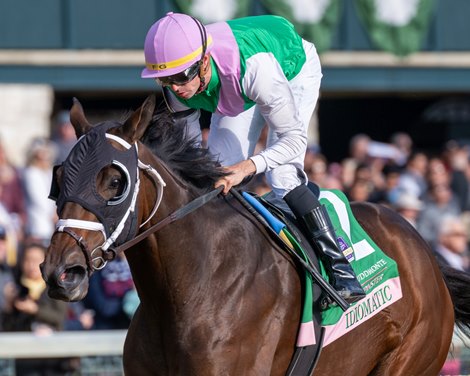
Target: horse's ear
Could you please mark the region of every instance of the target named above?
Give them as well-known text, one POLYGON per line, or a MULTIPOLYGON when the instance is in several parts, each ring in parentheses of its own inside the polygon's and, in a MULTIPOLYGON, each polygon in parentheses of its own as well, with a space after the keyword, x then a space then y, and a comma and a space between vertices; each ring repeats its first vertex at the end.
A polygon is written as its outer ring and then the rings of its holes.
POLYGON ((73 99, 73 105, 70 111, 70 120, 75 130, 76 135, 78 140, 83 134, 88 132, 92 127, 92 126, 88 121, 85 116, 82 105, 75 96, 73 99))
POLYGON ((124 135, 128 137, 132 143, 140 139, 143 135, 149 124, 152 119, 155 107, 156 101, 155 94, 151 94, 153 95, 148 96, 140 108, 137 109, 130 117, 123 126, 123 131, 124 135))

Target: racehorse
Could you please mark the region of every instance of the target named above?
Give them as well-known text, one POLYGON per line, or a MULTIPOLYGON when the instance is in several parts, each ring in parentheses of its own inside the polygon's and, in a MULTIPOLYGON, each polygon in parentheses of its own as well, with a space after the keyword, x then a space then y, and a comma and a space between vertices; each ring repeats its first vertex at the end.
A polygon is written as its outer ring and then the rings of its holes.
MULTIPOLYGON (((149 96, 142 105, 124 121, 107 121, 94 126, 89 123, 79 102, 75 98, 71 111, 71 120, 79 140, 66 161, 56 172, 59 221, 41 268, 51 297, 68 301, 80 300, 87 294, 88 282, 94 270, 103 267, 116 245, 125 244, 141 234, 146 236, 125 251, 140 300, 126 336, 123 360, 126 375, 284 375, 294 351, 301 310, 301 279, 295 262, 271 238, 267 231, 232 197, 218 195, 186 215, 176 218, 171 214, 212 191, 215 181, 225 173, 212 156, 192 139, 185 138, 185 130, 167 116, 155 116, 155 96, 149 96), (96 143, 91 135, 103 127, 106 132, 106 142, 96 143), (129 200, 131 196, 136 206, 131 210, 118 208, 129 200), (145 231, 158 223, 163 223, 158 230, 145 235, 145 231), (128 165, 116 161, 121 154, 127 155, 128 165), (85 167, 76 166, 80 160, 85 167), (120 227, 118 237, 114 231, 120 227)), ((370 203, 351 203, 354 215, 379 246, 398 264, 403 297, 361 325, 324 348, 314 371, 314 375, 438 375, 448 352, 455 322, 466 330, 470 326, 469 278, 459 272, 439 267, 427 244, 407 221, 390 209, 370 203)))

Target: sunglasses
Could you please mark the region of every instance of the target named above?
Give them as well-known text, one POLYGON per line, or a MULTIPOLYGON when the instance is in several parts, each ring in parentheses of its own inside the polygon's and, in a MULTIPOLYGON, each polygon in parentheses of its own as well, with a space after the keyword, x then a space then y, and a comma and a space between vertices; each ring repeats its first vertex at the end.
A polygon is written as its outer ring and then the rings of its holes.
POLYGON ((201 61, 198 61, 183 71, 174 75, 169 76, 165 77, 158 77, 155 79, 157 83, 163 86, 177 85, 180 86, 184 85, 193 80, 199 72, 199 68, 201 64, 201 61))

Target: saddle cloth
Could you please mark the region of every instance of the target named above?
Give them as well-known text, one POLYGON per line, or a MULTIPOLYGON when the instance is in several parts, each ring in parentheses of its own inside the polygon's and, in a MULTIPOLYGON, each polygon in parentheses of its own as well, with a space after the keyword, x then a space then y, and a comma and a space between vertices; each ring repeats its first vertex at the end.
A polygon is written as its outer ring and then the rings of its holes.
MULTIPOLYGON (((346 196, 340 190, 327 190, 321 189, 319 199, 326 208, 334 226, 338 242, 345 256, 350 263, 367 295, 360 301, 354 304, 344 313, 340 307, 331 307, 322 312, 322 325, 325 330, 323 343, 324 347, 349 332, 401 298, 402 294, 397 264, 381 250, 360 225, 353 214, 346 196)), ((312 278, 309 273, 305 273, 305 292, 302 318, 297 339, 297 347, 314 346, 315 340, 313 325, 312 298, 312 278)), ((257 210, 288 245, 307 261, 308 259, 297 241, 287 229, 286 225, 268 210, 257 200, 247 192, 243 192, 243 196, 257 210)), ((324 278, 328 279, 327 274, 320 262, 321 272, 324 278)))

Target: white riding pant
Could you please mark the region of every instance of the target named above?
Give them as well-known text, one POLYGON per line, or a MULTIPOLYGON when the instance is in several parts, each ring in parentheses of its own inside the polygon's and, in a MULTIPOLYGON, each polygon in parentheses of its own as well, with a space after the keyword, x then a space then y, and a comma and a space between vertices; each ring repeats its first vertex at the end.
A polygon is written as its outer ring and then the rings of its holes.
MULTIPOLYGON (((221 163, 227 167, 253 156, 261 132, 266 122, 259 110, 257 104, 236 116, 230 117, 215 113, 212 115, 208 142, 208 146, 211 153, 218 156, 221 163)), ((307 137, 307 130, 318 99, 322 74, 318 55, 313 44, 303 41, 304 49, 306 53, 306 62, 296 77, 289 82, 294 98, 295 104, 304 127, 305 137, 307 137)), ((288 162, 280 165, 266 172, 266 178, 276 196, 282 198, 290 191, 301 184, 307 184, 307 179, 303 168, 306 148, 303 152, 288 162)), ((268 127, 267 143, 266 148, 274 144, 278 138, 274 132, 268 127)))

